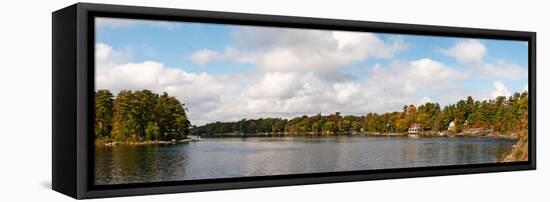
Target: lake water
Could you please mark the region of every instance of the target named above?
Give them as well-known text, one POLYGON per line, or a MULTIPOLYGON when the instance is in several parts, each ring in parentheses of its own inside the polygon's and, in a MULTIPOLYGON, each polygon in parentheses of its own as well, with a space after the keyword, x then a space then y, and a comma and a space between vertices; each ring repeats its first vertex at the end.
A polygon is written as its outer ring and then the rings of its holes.
POLYGON ((510 140, 470 137, 423 137, 419 138, 395 137, 337 136, 333 137, 260 137, 238 138, 203 138, 203 141, 188 144, 135 146, 121 145, 114 147, 96 146, 95 157, 95 168, 96 184, 118 184, 220 178, 308 173, 396 168, 430 166, 487 163, 495 162, 499 155, 509 150, 516 141, 510 140))

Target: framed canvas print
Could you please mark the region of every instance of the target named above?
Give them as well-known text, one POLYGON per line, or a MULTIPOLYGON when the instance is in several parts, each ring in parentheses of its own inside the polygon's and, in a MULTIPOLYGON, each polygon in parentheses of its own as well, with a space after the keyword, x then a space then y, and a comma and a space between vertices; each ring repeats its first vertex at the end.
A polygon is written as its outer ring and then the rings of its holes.
POLYGON ((53 13, 53 189, 76 198, 89 198, 322 183, 413 177, 525 170, 535 169, 535 98, 536 33, 528 32, 357 21, 158 8, 78 3, 53 13))

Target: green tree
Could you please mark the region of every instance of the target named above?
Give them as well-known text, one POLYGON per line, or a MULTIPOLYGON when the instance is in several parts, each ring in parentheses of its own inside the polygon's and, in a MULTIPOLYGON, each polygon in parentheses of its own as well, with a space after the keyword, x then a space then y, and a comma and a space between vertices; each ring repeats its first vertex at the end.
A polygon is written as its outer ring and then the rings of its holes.
POLYGON ((132 114, 137 124, 136 130, 137 134, 136 134, 139 139, 145 139, 145 130, 148 123, 154 121, 155 117, 154 116, 154 110, 158 99, 158 95, 154 94, 148 90, 143 90, 141 91, 135 91, 134 93, 132 102, 134 107, 132 110, 132 114))
POLYGON ((107 90, 100 90, 95 93, 95 138, 98 139, 102 138, 105 139, 110 139, 111 137, 112 124, 111 122, 113 115, 113 97, 112 93, 107 90))
POLYGON ((115 140, 120 141, 135 138, 136 130, 137 123, 134 117, 133 110, 135 106, 133 93, 131 91, 123 90, 116 96, 116 98, 113 103, 114 114, 113 117, 113 126, 112 135, 115 140))
POLYGON ((147 126, 146 127, 145 134, 146 132, 146 140, 158 140, 160 132, 160 128, 156 122, 148 122, 147 126))

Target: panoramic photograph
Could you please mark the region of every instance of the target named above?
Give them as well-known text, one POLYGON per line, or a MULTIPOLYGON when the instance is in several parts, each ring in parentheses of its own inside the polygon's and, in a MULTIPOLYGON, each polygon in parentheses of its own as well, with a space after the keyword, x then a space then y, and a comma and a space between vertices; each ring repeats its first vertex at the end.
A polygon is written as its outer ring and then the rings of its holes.
POLYGON ((129 19, 97 17, 95 21, 95 91, 94 176, 96 185, 107 185, 301 174, 498 163, 528 161, 529 96, 528 91, 528 43, 523 41, 344 31, 129 19))

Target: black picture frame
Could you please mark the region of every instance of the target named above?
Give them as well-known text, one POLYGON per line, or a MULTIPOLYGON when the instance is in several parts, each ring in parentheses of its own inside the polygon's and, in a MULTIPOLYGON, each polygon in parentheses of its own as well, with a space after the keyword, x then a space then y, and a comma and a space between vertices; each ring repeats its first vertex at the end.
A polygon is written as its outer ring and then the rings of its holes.
POLYGON ((312 184, 432 176, 527 170, 536 170, 536 32, 530 32, 421 25, 313 18, 190 10, 83 3, 78 3, 52 13, 52 104, 52 189, 78 199, 138 195, 188 192, 263 187, 312 184), (529 119, 529 160, 524 162, 496 163, 427 167, 321 173, 215 179, 116 185, 94 185, 93 131, 94 107, 94 17, 106 17, 215 23, 280 27, 305 28, 425 35, 516 40, 528 41, 529 119))

